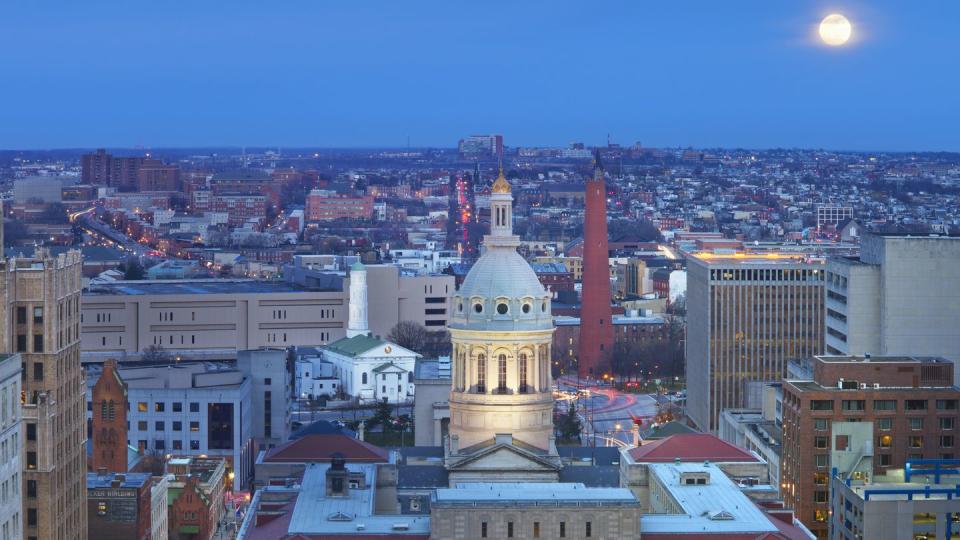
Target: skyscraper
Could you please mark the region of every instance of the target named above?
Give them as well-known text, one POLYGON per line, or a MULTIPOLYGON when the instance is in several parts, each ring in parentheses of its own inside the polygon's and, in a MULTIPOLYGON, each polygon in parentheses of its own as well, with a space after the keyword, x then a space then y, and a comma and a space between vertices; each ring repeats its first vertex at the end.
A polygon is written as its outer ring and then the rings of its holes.
POLYGON ((613 345, 613 336, 608 241, 606 213, 606 192, 603 168, 597 153, 593 177, 587 181, 585 196, 585 206, 581 319, 581 335, 579 351, 578 370, 580 377, 589 378, 598 378, 609 369, 609 360, 613 345))
POLYGON ((24 452, 23 469, 23 532, 26 539, 74 540, 87 538, 85 397, 80 362, 80 315, 82 258, 77 250, 54 257, 40 248, 33 259, 8 259, 2 262, 3 278, 0 282, 0 322, 4 331, 0 334, 0 351, 20 353, 24 368, 23 393, 24 452))
POLYGON ((747 383, 754 381, 779 381, 785 376, 788 360, 812 357, 823 352, 823 263, 803 257, 777 254, 722 254, 702 253, 688 258, 688 289, 687 296, 688 324, 686 358, 687 387, 687 413, 691 420, 704 431, 716 431, 720 412, 727 408, 739 408, 747 405, 747 383))

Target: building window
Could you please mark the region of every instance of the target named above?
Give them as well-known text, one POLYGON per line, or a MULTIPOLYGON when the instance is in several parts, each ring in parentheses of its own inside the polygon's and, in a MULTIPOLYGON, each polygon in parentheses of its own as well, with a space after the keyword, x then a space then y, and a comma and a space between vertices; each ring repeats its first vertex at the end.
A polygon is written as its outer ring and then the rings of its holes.
POLYGON ((35 325, 43 323, 43 307, 33 307, 33 322, 35 325))
POLYGON ((175 431, 182 431, 182 422, 180 421, 173 421, 172 424, 172 430, 175 431))
POLYGON ((509 538, 513 538, 514 536, 514 524, 512 521, 507 523, 507 537, 509 538))
POLYGON ((877 429, 880 431, 888 431, 892 430, 892 418, 881 418, 876 420, 877 429))
POLYGON ((533 537, 536 538, 540 538, 540 522, 534 522, 533 525, 533 537))
POLYGON ((155 412, 164 412, 165 408, 165 403, 163 402, 156 402, 155 405, 155 412))
POLYGON ((923 418, 909 418, 909 425, 910 429, 915 431, 922 430, 924 426, 923 418))
POLYGON ((176 439, 172 441, 172 446, 173 450, 182 450, 183 448, 182 440, 176 439))
POLYGON ((507 360, 505 355, 501 354, 498 358, 498 385, 497 392, 503 394, 507 393, 507 360))
POLYGON ((191 440, 190 443, 190 449, 193 450, 199 450, 200 448, 200 442, 197 440, 191 440))
POLYGON ((29 441, 37 441, 37 425, 34 423, 26 423, 26 439, 29 441))
POLYGON ((144 413, 148 412, 148 406, 147 402, 138 402, 137 407, 138 412, 142 412, 144 413))
POLYGON ((484 354, 479 354, 477 361, 477 393, 485 393, 486 389, 485 387, 486 371, 486 360, 484 354))
POLYGON ((191 402, 189 406, 189 412, 190 412, 194 413, 199 412, 199 403, 197 402, 191 402))
POLYGON ((33 337, 33 352, 38 353, 42 353, 44 350, 43 334, 35 334, 33 337))
POLYGON ((37 509, 29 508, 27 511, 27 522, 28 526, 35 527, 38 523, 38 518, 37 509))
POLYGON ((481 537, 483 538, 487 538, 488 526, 487 522, 482 522, 481 525, 481 537))
POLYGON ((26 324, 27 312, 26 307, 22 306, 17 306, 17 324, 26 324))
POLYGON ((923 448, 923 436, 909 436, 909 448, 923 448))
POLYGON ((889 454, 880 454, 880 466, 886 467, 891 465, 891 455, 889 454))
POLYGON ((832 411, 834 406, 832 400, 810 400, 810 409, 814 411, 832 411))
POLYGON ((588 522, 585 522, 585 537, 592 537, 592 524, 590 521, 586 521, 588 522))
POLYGON ((566 529, 565 522, 560 521, 559 526, 559 537, 564 538, 566 534, 566 529))
POLYGON ((161 450, 161 451, 165 449, 165 441, 163 440, 158 439, 156 440, 155 441, 155 449, 157 450, 161 450))
POLYGON ((865 410, 865 400, 842 400, 842 411, 861 411, 865 410))
POLYGON ((880 448, 890 448, 892 445, 892 440, 893 440, 892 436, 888 434, 883 434, 878 439, 878 444, 880 448))
POLYGON ((172 408, 173 412, 182 412, 182 402, 173 402, 172 404, 172 408))
POLYGON ((35 470, 37 467, 37 453, 34 451, 29 451, 26 453, 27 459, 27 469, 31 470, 35 470))
POLYGON ((939 428, 942 430, 953 430, 954 426, 954 417, 941 417, 938 419, 939 423, 939 428))
POLYGON ((829 456, 825 454, 816 454, 815 457, 815 463, 816 467, 821 468, 826 468, 829 464, 829 456))
POLYGON ((33 364, 34 370, 34 375, 33 377, 34 381, 42 381, 44 377, 43 363, 37 362, 33 364))
POLYGON ((827 503, 827 491, 823 490, 814 490, 814 503, 827 503))
POLYGON ((906 400, 905 405, 905 410, 910 411, 918 411, 927 410, 927 400, 906 400))
POLYGON ((199 432, 200 428, 200 424, 199 421, 191 421, 189 425, 191 433, 192 432, 199 432))
POLYGON ((896 400, 874 400, 873 407, 875 411, 896 411, 896 400))
POLYGON ((148 429, 148 422, 146 421, 138 421, 138 430, 141 431, 147 431, 148 429))
POLYGON ((37 480, 27 480, 26 485, 26 493, 28 498, 37 498, 37 480))
POLYGON ((936 406, 938 410, 957 410, 958 406, 958 400, 949 400, 937 399, 936 402, 936 406))
POLYGON ((954 444, 954 437, 951 435, 941 435, 940 438, 940 448, 952 448, 954 444))
POLYGON ((363 374, 362 372, 362 384, 368 384, 368 375, 365 371, 363 374))
POLYGON ((817 449, 826 449, 828 446, 827 441, 827 437, 822 436, 818 436, 814 438, 814 447, 817 449))
POLYGON ((819 431, 824 431, 828 430, 829 426, 829 421, 826 419, 814 419, 814 430, 819 431))
POLYGON ((156 421, 155 424, 155 430, 158 431, 164 431, 165 429, 165 422, 163 421, 156 421))

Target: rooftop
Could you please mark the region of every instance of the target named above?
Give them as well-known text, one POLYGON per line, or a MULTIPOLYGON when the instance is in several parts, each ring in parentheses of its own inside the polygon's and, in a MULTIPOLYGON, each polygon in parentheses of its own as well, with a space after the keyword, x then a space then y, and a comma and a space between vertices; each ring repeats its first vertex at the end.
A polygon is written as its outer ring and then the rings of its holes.
POLYGON ((590 488, 581 483, 460 483, 454 488, 436 489, 434 505, 467 505, 471 506, 492 505, 508 505, 514 503, 536 504, 542 506, 575 505, 595 506, 600 505, 640 505, 635 495, 628 488, 590 488))
MULTIPOLYGON (((650 473, 682 510, 682 514, 645 514, 641 520, 642 534, 653 533, 701 532, 706 533, 774 533, 780 530, 765 513, 746 497, 744 493, 718 467, 701 463, 656 463, 649 466, 650 473), (706 484, 686 485, 681 482, 681 475, 687 473, 709 473, 709 480, 706 484)), ((656 504, 657 491, 651 490, 651 504, 656 504)))
POLYGON ((630 457, 636 462, 673 462, 677 460, 684 462, 761 462, 760 458, 748 451, 722 440, 714 435, 699 433, 678 434, 629 450, 630 457))
POLYGON ((903 356, 857 356, 853 355, 845 356, 839 356, 823 355, 821 356, 815 356, 817 360, 827 363, 951 363, 947 360, 940 357, 925 357, 903 356))
POLYGON ((273 281, 238 279, 197 279, 193 280, 162 280, 140 281, 125 281, 93 285, 84 296, 130 295, 185 295, 208 294, 246 294, 269 293, 296 293, 309 291, 309 289, 286 281, 273 281))
POLYGON ((108 473, 103 475, 90 471, 87 475, 87 489, 121 488, 124 489, 138 489, 149 483, 152 477, 150 473, 108 473), (113 484, 117 481, 117 485, 113 484))
POLYGON ((340 339, 327 345, 324 349, 330 352, 349 357, 354 357, 370 350, 376 348, 386 345, 386 341, 371 336, 366 334, 361 334, 352 337, 340 339))
POLYGON ((428 516, 394 515, 374 515, 374 506, 376 478, 376 464, 350 464, 347 468, 352 472, 363 472, 367 489, 350 489, 346 497, 326 497, 326 472, 330 465, 323 463, 307 465, 299 494, 287 532, 291 535, 299 534, 350 535, 360 534, 369 535, 379 534, 400 536, 409 535, 430 535, 430 520, 428 516))
POLYGON ((389 452, 381 448, 340 433, 329 434, 308 434, 270 449, 265 453, 260 461, 267 463, 302 463, 329 462, 335 454, 341 454, 350 464, 361 462, 387 463, 390 459, 389 452))
POLYGON ((809 265, 813 262, 822 262, 822 260, 811 260, 810 255, 806 254, 773 252, 765 253, 748 253, 735 251, 727 252, 696 252, 691 254, 692 258, 698 260, 707 265, 809 265))

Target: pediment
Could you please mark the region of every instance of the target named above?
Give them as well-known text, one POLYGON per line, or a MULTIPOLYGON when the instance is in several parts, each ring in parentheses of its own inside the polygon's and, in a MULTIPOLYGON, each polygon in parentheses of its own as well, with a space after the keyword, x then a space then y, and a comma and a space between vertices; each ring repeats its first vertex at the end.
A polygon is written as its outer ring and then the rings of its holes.
POLYGON ((465 458, 450 467, 450 471, 486 471, 509 470, 530 470, 553 471, 559 470, 559 466, 546 459, 514 446, 506 444, 500 444, 480 451, 473 455, 465 458))

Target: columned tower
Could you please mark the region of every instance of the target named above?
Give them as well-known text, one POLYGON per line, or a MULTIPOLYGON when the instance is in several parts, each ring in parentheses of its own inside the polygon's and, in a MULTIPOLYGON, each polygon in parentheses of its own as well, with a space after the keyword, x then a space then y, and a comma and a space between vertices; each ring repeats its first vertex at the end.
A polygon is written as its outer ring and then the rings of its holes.
POLYGON ((596 157, 593 177, 586 182, 583 260, 582 297, 580 319, 580 330, 578 370, 580 378, 598 378, 610 369, 610 357, 613 348, 614 336, 612 321, 607 222, 606 217, 606 194, 604 172, 598 153, 596 157))
POLYGON ((492 188, 490 234, 485 237, 483 254, 471 269, 454 298, 454 312, 449 326, 453 347, 452 386, 449 402, 451 416, 448 455, 452 462, 473 454, 472 448, 511 441, 538 449, 539 456, 556 456, 553 438, 553 404, 550 347, 554 330, 550 307, 550 297, 527 262, 517 252, 519 238, 512 233, 512 201, 511 188, 501 171, 492 188))

